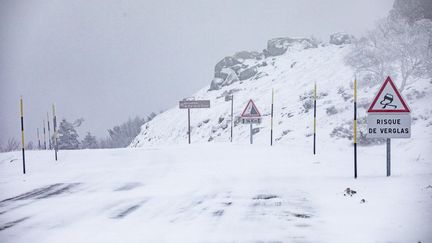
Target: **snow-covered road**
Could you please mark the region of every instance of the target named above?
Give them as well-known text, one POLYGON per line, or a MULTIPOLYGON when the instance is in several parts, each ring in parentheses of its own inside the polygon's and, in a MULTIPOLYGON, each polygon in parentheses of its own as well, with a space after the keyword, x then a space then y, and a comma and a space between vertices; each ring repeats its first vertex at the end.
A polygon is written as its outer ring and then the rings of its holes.
POLYGON ((242 144, 199 144, 131 149, 60 151, 60 160, 55 162, 51 151, 33 151, 27 153, 27 175, 21 175, 20 152, 0 154, 0 241, 17 243, 102 242, 296 242, 432 242, 432 168, 431 153, 414 148, 408 152, 393 150, 393 175, 389 178, 385 177, 385 146, 359 148, 359 179, 353 180, 352 148, 342 144, 320 145, 317 156, 313 156, 309 147, 278 145, 272 147, 242 144), (348 188, 357 191, 351 196, 344 191, 348 188))

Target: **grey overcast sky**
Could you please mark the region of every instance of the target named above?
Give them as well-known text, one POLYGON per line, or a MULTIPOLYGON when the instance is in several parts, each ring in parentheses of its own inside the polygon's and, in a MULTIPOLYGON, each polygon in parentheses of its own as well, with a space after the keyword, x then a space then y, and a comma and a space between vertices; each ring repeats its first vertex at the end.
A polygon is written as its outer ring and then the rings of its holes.
POLYGON ((10 137, 19 138, 19 96, 23 94, 25 105, 25 120, 26 140, 36 142, 36 128, 41 127, 47 111, 51 111, 51 103, 56 101, 59 117, 71 120, 81 117, 86 119, 79 131, 81 137, 87 130, 100 137, 105 137, 108 129, 136 115, 144 116, 153 111, 160 111, 176 105, 178 100, 209 84, 213 76, 214 65, 223 57, 242 50, 263 50, 267 40, 276 37, 308 37, 313 35, 326 42, 332 32, 344 31, 358 36, 371 28, 376 20, 385 16, 392 7, 393 0, 245 0, 241 1, 229 0, 157 0, 153 1, 97 0, 0 0, 0 146, 10 137))

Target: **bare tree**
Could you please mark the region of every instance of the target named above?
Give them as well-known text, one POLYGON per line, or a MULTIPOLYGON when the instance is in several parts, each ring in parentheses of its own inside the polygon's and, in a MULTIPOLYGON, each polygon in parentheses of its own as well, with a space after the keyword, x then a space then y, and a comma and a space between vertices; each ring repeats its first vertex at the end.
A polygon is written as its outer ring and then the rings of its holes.
POLYGON ((407 20, 393 17, 388 17, 378 22, 375 28, 367 33, 364 37, 355 42, 353 49, 347 56, 345 60, 347 64, 351 65, 357 73, 361 73, 372 76, 375 80, 379 81, 384 80, 387 75, 397 78, 400 73, 400 90, 403 91, 408 81, 423 77, 430 75, 430 60, 432 32, 432 23, 429 19, 424 19, 417 21, 410 25, 407 20))
POLYGON ((19 150, 20 148, 20 143, 14 138, 9 138, 7 142, 6 146, 3 150, 3 152, 7 152, 19 150))
POLYGON ((31 141, 27 143, 26 148, 28 150, 34 150, 34 145, 32 141, 31 141))

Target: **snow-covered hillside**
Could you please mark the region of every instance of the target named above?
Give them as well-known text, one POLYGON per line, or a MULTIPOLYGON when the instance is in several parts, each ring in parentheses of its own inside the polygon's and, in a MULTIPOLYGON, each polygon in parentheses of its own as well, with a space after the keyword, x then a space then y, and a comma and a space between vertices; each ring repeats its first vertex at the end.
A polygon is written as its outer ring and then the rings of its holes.
MULTIPOLYGON (((224 98, 227 94, 234 94, 234 116, 238 118, 249 99, 253 99, 263 116, 263 122, 258 126, 260 130, 254 137, 255 144, 270 144, 270 113, 272 88, 275 93, 274 144, 310 144, 313 124, 312 96, 314 81, 318 87, 317 116, 317 132, 318 140, 326 143, 345 138, 349 146, 348 139, 352 139, 353 92, 354 71, 344 64, 344 58, 351 48, 351 44, 328 44, 314 45, 306 39, 289 39, 285 42, 277 43, 270 41, 264 54, 252 52, 240 52, 231 57, 226 57, 216 65, 214 78, 211 85, 205 87, 193 95, 188 99, 210 99, 211 109, 191 109, 192 143, 229 141, 230 133, 230 102, 226 102, 224 98), (275 52, 273 48, 284 48, 285 53, 275 52)), ((173 108, 159 115, 142 127, 142 131, 132 143, 130 147, 141 147, 149 145, 187 143, 187 110, 180 110, 176 103, 173 108)), ((424 137, 431 137, 432 114, 431 99, 431 84, 429 80, 419 80, 408 85, 403 92, 412 110, 413 122, 413 138, 424 137)), ((360 144, 380 143, 380 140, 367 140, 364 134, 366 128, 365 119, 367 108, 383 80, 366 80, 358 79, 358 108, 360 144)), ((248 143, 249 127, 240 123, 235 118, 234 141, 238 143, 248 143)), ((274 39, 279 42, 284 39, 274 39)), ((412 140, 404 140, 408 143, 412 140)))

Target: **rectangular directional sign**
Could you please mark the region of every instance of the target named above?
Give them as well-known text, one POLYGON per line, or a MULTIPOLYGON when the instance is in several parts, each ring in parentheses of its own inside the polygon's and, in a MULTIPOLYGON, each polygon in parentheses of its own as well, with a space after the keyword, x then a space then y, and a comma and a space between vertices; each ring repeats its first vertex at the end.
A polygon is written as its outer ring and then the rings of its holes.
POLYGON ((184 101, 179 101, 179 108, 181 109, 185 109, 202 108, 210 108, 210 100, 182 100, 184 101))
POLYGON ((408 114, 390 114, 386 115, 378 114, 369 114, 367 117, 367 122, 368 126, 367 131, 367 138, 410 138, 411 134, 411 116, 408 114))

